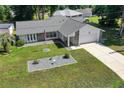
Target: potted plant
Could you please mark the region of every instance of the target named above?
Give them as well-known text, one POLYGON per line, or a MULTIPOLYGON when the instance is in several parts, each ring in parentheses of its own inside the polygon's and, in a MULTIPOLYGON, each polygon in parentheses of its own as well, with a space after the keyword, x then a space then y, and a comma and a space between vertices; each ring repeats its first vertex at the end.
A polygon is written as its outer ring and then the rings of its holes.
POLYGON ((39 64, 39 61, 38 60, 34 60, 32 64, 39 64))

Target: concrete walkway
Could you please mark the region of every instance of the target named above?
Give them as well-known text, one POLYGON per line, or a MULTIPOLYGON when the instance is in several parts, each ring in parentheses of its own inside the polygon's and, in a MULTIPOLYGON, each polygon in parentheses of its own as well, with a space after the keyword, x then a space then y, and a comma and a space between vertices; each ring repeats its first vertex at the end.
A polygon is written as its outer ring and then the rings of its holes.
POLYGON ((78 47, 71 47, 69 48, 73 50, 83 48, 86 50, 98 59, 112 70, 124 80, 124 56, 123 55, 118 53, 111 49, 103 45, 96 43, 88 43, 90 44, 85 44, 81 45, 78 47))
POLYGON ((48 41, 36 42, 26 44, 22 47, 34 46, 47 44, 53 44, 55 42, 52 40, 50 40, 48 41))

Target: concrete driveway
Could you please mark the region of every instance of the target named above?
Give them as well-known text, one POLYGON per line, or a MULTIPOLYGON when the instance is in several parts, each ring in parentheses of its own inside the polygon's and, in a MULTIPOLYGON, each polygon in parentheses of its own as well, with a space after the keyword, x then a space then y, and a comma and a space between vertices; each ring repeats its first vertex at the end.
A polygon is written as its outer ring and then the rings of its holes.
POLYGON ((88 43, 90 44, 85 44, 81 45, 78 47, 71 47, 72 50, 83 48, 86 50, 98 59, 112 70, 124 80, 124 56, 107 47, 103 45, 96 43, 88 43))

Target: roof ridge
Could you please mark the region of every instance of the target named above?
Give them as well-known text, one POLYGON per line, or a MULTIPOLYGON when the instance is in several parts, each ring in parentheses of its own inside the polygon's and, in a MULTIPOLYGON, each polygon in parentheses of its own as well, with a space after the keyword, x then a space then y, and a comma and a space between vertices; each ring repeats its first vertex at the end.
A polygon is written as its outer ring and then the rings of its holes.
POLYGON ((69 18, 80 23, 85 23, 72 18, 69 18))

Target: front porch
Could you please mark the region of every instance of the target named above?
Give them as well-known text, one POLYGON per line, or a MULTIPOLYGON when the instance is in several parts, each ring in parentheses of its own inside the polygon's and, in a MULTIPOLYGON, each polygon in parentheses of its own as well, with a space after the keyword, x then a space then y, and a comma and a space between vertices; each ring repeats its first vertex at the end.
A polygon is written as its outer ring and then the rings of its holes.
POLYGON ((54 39, 58 39, 58 35, 57 31, 49 32, 45 32, 45 31, 41 33, 28 34, 24 35, 20 35, 19 38, 20 39, 25 41, 25 43, 30 44, 28 43, 32 43, 44 41, 54 39))

